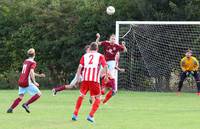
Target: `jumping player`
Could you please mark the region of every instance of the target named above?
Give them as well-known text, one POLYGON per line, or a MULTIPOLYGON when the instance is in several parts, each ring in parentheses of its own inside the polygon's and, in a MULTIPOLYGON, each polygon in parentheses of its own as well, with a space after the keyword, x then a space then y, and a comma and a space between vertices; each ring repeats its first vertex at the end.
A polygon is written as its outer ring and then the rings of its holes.
POLYGON ((100 104, 101 89, 100 86, 100 65, 102 65, 102 66, 106 72, 105 79, 107 79, 107 66, 105 58, 102 54, 98 53, 98 44, 96 43, 91 43, 90 48, 90 52, 83 55, 80 61, 79 67, 78 68, 77 73, 78 79, 80 75, 81 77, 81 72, 83 67, 83 79, 80 88, 80 95, 78 98, 72 118, 73 122, 77 120, 79 110, 82 104, 83 99, 89 90, 90 92, 90 96, 95 98, 95 99, 90 112, 87 118, 88 121, 93 122, 94 122, 94 115, 98 108, 100 104))
MULTIPOLYGON (((75 76, 69 85, 63 85, 57 86, 52 89, 53 95, 54 96, 59 92, 64 90, 71 89, 74 87, 76 88, 79 87, 80 83, 77 83, 78 79, 76 74, 75 76)), ((85 51, 87 54, 90 50, 90 45, 86 45, 85 47, 85 51)))
POLYGON ((192 76, 194 77, 197 84, 197 95, 200 96, 200 77, 198 71, 199 66, 199 62, 196 58, 192 56, 192 51, 190 50, 188 50, 185 55, 185 57, 181 59, 180 66, 181 66, 182 72, 180 75, 180 79, 178 87, 177 95, 180 95, 181 90, 183 85, 183 83, 186 77, 192 76))
POLYGON ((112 77, 115 78, 115 73, 117 66, 116 68, 117 63, 115 59, 116 59, 116 56, 118 52, 127 52, 127 49, 125 45, 125 41, 124 43, 123 41, 121 45, 116 43, 116 37, 113 33, 110 37, 109 41, 105 41, 99 42, 100 36, 99 32, 98 34, 97 32, 96 37, 97 37, 96 41, 98 44, 99 45, 103 47, 103 49, 106 61, 108 65, 108 68, 110 72, 112 77))
POLYGON ((36 81, 35 78, 35 76, 41 77, 45 77, 45 74, 38 74, 34 72, 34 71, 36 67, 36 62, 34 61, 35 55, 36 54, 34 49, 32 48, 30 48, 27 52, 29 58, 24 61, 23 64, 23 65, 19 80, 18 79, 19 91, 19 97, 15 100, 14 101, 10 107, 7 111, 7 113, 12 113, 15 107, 20 103, 24 96, 24 94, 28 92, 32 97, 25 103, 21 106, 27 111, 25 112, 30 113, 29 106, 30 104, 34 102, 40 98, 41 94, 40 90, 38 89, 39 85, 36 81))

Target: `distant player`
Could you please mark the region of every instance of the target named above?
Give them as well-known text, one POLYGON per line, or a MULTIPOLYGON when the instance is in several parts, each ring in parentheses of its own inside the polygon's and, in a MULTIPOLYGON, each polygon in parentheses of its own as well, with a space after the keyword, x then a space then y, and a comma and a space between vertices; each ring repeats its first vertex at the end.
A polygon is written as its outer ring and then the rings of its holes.
POLYGON ((115 74, 116 68, 118 68, 118 67, 117 63, 118 64, 116 61, 116 56, 118 52, 127 52, 127 49, 125 45, 125 41, 124 43, 123 41, 121 45, 116 43, 116 37, 113 33, 110 37, 109 41, 105 41, 99 42, 100 36, 99 32, 98 34, 97 32, 96 37, 97 37, 96 42, 98 42, 99 45, 103 47, 103 49, 106 61, 108 65, 108 68, 113 78, 114 77, 115 79, 115 74), (117 65, 117 67, 115 66, 117 65))
POLYGON ((45 74, 38 74, 34 72, 34 71, 36 67, 36 62, 34 61, 35 55, 35 50, 32 48, 27 51, 27 53, 29 58, 27 59, 23 62, 23 65, 19 80, 18 79, 19 91, 19 96, 13 103, 7 111, 7 113, 12 113, 15 107, 20 103, 24 96, 24 94, 28 92, 32 97, 25 103, 21 106, 27 111, 25 112, 30 113, 29 106, 30 104, 34 102, 40 98, 41 94, 40 90, 38 89, 39 85, 36 81, 35 78, 35 76, 41 77, 45 77, 45 74))
MULTIPOLYGON (((57 86, 52 89, 53 95, 54 97, 57 93, 58 92, 68 89, 72 89, 74 87, 79 87, 80 83, 77 83, 78 79, 76 74, 75 76, 69 85, 63 85, 57 86)), ((85 51, 87 54, 90 50, 90 45, 86 45, 85 47, 85 51)))
POLYGON ((200 96, 200 77, 198 71, 199 66, 199 62, 196 58, 192 56, 192 51, 190 50, 188 50, 185 55, 185 57, 181 59, 180 65, 182 70, 182 73, 180 75, 180 79, 178 87, 177 95, 180 95, 180 92, 182 88, 183 84, 184 81, 186 77, 192 76, 194 77, 197 84, 197 95, 200 96))
POLYGON ((96 43, 91 43, 90 48, 90 52, 83 55, 80 61, 80 62, 77 73, 78 79, 80 75, 81 77, 81 72, 83 67, 83 79, 80 88, 80 95, 78 98, 72 118, 73 122, 77 120, 79 110, 82 104, 83 99, 89 90, 90 92, 90 96, 95 98, 95 99, 90 112, 87 118, 88 121, 93 122, 94 122, 94 115, 98 108, 100 104, 101 89, 100 86, 100 65, 102 65, 102 66, 106 72, 105 78, 107 78, 107 66, 105 58, 102 54, 98 53, 98 44, 96 43))

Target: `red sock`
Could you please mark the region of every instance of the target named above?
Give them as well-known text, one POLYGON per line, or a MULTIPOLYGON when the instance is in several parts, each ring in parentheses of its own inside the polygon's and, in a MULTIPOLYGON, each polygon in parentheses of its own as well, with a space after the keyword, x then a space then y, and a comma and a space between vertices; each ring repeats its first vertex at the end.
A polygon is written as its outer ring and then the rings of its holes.
POLYGON ((11 106, 12 110, 13 109, 20 103, 22 99, 21 98, 17 98, 13 103, 11 106))
POLYGON ((112 96, 112 90, 110 90, 106 95, 105 99, 103 100, 103 104, 105 104, 112 96))
POLYGON ((76 104, 74 112, 74 115, 78 116, 78 113, 80 108, 82 104, 83 98, 82 96, 79 96, 77 101, 76 104))
POLYGON ((92 118, 99 107, 100 103, 100 99, 95 99, 95 101, 92 106, 92 108, 89 114, 92 118))
POLYGON ((55 88, 54 88, 56 92, 58 91, 62 91, 66 89, 65 86, 66 85, 63 85, 59 86, 55 88))
POLYGON ((26 103, 28 105, 32 103, 38 99, 39 98, 41 97, 37 94, 36 94, 30 98, 26 103))

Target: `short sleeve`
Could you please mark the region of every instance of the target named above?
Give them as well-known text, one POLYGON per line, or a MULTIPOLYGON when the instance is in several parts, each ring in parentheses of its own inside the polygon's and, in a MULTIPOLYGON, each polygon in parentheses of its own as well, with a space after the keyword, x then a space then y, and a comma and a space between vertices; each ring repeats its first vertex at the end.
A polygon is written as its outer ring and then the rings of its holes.
POLYGON ((124 47, 121 45, 117 45, 117 50, 120 51, 124 51, 124 47))
POLYGON ((108 46, 108 42, 106 41, 102 41, 101 44, 101 46, 108 46))
POLYGON ((36 66, 36 62, 32 63, 32 64, 30 68, 31 69, 35 69, 37 65, 36 66))
POLYGON ((79 65, 80 63, 83 67, 84 65, 84 56, 82 56, 80 60, 80 61, 79 65))

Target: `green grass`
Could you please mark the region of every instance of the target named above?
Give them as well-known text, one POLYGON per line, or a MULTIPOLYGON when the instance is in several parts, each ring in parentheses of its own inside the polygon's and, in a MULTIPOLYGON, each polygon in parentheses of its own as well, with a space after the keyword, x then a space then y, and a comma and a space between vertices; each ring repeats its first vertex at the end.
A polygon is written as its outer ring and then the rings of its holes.
MULTIPOLYGON (((60 93, 54 97, 52 96, 50 91, 43 91, 43 95, 41 99, 35 103, 30 106, 31 113, 27 114, 21 107, 22 102, 16 109, 13 114, 7 114, 6 111, 9 106, 17 94, 17 91, 7 91, 3 90, 5 91, 0 91, 0 129, 200 129, 199 118, 200 120, 200 98, 193 93, 184 93, 180 96, 176 96, 175 93, 163 93, 141 92, 133 92, 121 91, 115 96, 105 105, 101 105, 95 116, 96 123, 94 124, 90 123, 85 119, 90 109, 90 105, 88 102, 88 97, 84 100, 79 116, 78 121, 75 122, 71 121, 71 116, 74 108, 75 102, 79 94, 79 91, 67 91, 60 93)), ((23 102, 28 99, 28 95, 24 98, 23 102)))

